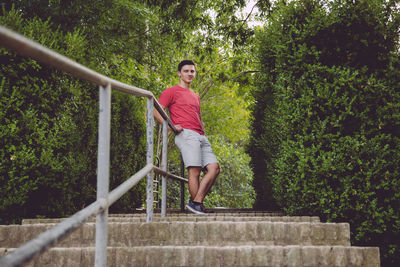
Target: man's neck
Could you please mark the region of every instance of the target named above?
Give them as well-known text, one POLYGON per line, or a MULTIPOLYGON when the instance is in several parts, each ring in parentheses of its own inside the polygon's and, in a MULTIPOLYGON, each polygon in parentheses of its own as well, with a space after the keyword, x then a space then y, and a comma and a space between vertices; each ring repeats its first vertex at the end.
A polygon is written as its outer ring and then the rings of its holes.
POLYGON ((190 89, 190 83, 187 83, 183 81, 180 81, 178 85, 181 87, 185 88, 186 89, 190 89))

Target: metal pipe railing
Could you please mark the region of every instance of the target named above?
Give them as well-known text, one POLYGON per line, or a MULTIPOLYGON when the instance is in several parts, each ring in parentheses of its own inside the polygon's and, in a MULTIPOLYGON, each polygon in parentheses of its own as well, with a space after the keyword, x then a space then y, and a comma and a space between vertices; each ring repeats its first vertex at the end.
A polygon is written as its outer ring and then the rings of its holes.
POLYGON ((3 267, 18 266, 28 261, 38 254, 44 251, 52 245, 60 240, 74 230, 78 228, 91 217, 100 213, 105 210, 119 199, 124 194, 130 190, 135 185, 148 173, 152 171, 154 166, 152 165, 147 165, 122 184, 109 193, 108 197, 99 199, 80 211, 71 216, 47 231, 39 235, 35 238, 16 249, 16 250, 0 259, 0 266, 3 267))
POLYGON ((158 166, 154 166, 153 169, 156 173, 166 176, 168 178, 178 181, 182 182, 186 182, 187 184, 188 180, 182 177, 168 173, 167 171, 161 170, 163 169, 156 167, 158 166))
POLYGON ((154 165, 152 164, 148 164, 138 172, 132 176, 127 180, 112 191, 109 194, 107 200, 108 198, 108 203, 110 203, 110 205, 114 203, 126 193, 142 179, 148 173, 152 171, 154 171, 154 165))
MULTIPOLYGON (((95 266, 107 266, 107 229, 108 207, 140 181, 147 174, 146 222, 152 221, 153 213, 153 171, 163 174, 163 194, 166 193, 164 178, 171 178, 182 182, 187 182, 185 178, 169 174, 166 167, 167 157, 164 153, 168 136, 167 124, 176 134, 177 131, 166 113, 151 92, 129 85, 120 82, 98 73, 66 57, 4 27, 0 25, 0 44, 9 49, 30 57, 59 70, 67 72, 78 78, 92 82, 99 86, 100 95, 99 116, 98 165, 97 190, 97 200, 93 203, 39 236, 18 248, 13 252, 0 259, 0 266, 17 266, 26 262, 80 226, 92 216, 97 215, 96 224, 96 241, 95 266), (146 157, 147 165, 133 176, 109 193, 109 163, 111 104, 111 93, 112 89, 147 98, 147 153, 146 157), (155 108, 163 118, 163 162, 162 169, 154 166, 153 137, 154 120, 153 113, 155 108)), ((164 217, 166 213, 166 196, 162 196, 162 211, 164 217)))
MULTIPOLYGON (((166 120, 164 120, 162 126, 162 156, 161 169, 166 172, 167 172, 167 163, 168 143, 168 125, 166 120)), ((162 183, 161 192, 162 190, 161 197, 161 217, 165 217, 166 215, 166 210, 167 204, 166 206, 167 198, 167 179, 166 175, 162 175, 162 183)))
POLYGON ((0 25, 0 44, 9 50, 13 50, 21 54, 32 58, 38 61, 51 66, 59 70, 67 72, 78 78, 91 82, 97 85, 105 87, 109 84, 113 90, 116 90, 139 96, 149 97, 153 98, 154 106, 164 119, 166 119, 171 129, 176 133, 177 131, 166 113, 155 98, 152 92, 130 85, 128 85, 98 73, 78 63, 31 40, 19 34, 0 25))
MULTIPOLYGON (((181 209, 182 213, 184 211, 185 203, 185 198, 184 183, 185 182, 181 181, 181 185, 180 189, 181 193, 181 209)), ((184 163, 182 156, 181 154, 181 176, 184 177, 185 168, 184 163)))
MULTIPOLYGON (((147 125, 146 130, 147 140, 146 145, 147 143, 147 154, 146 158, 147 160, 147 164, 153 164, 154 156, 154 131, 153 127, 154 121, 154 105, 153 98, 147 98, 147 125)), ((147 173, 146 200, 146 221, 151 223, 153 215, 153 202, 154 198, 153 193, 153 172, 147 173)))
MULTIPOLYGON (((97 200, 107 198, 109 191, 109 180, 110 148, 111 118, 111 87, 109 83, 106 87, 99 86, 99 111, 98 146, 98 157, 97 186, 97 200)), ((107 233, 108 209, 104 209, 101 213, 97 214, 96 220, 95 257, 95 266, 105 266, 107 253, 107 233)))
POLYGON ((54 67, 59 70, 67 72, 74 76, 104 87, 110 84, 113 89, 136 95, 148 97, 153 97, 152 93, 134 86, 128 85, 120 82, 98 73, 74 61, 35 42, 0 25, 0 36, 1 44, 8 49, 16 51, 21 54, 37 60, 43 63, 54 67))

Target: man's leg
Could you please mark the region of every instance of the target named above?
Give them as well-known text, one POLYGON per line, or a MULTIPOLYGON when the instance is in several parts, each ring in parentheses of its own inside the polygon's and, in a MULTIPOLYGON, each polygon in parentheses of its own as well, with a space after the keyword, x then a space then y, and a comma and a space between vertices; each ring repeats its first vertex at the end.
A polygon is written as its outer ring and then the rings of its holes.
POLYGON ((192 200, 194 200, 196 196, 199 189, 199 179, 201 171, 201 167, 188 167, 188 186, 189 192, 192 198, 192 200))
MULTIPOLYGON (((193 196, 192 192, 190 190, 190 183, 189 185, 189 189, 190 193, 192 196, 193 201, 197 202, 202 203, 206 195, 215 181, 220 171, 219 164, 217 163, 211 163, 213 164, 209 164, 206 166, 207 172, 203 177, 200 183, 198 182, 198 178, 197 178, 197 193, 193 196)), ((193 194, 196 191, 193 190, 193 194)), ((200 172, 197 174, 200 175, 200 172)), ((193 189, 196 189, 194 186, 193 189)))

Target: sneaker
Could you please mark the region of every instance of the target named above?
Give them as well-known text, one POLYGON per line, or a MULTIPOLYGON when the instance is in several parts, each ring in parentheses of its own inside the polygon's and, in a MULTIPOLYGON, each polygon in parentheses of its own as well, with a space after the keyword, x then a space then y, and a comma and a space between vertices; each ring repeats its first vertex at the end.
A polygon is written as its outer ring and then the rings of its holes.
POLYGON ((202 202, 201 207, 202 211, 205 213, 210 214, 208 213, 213 213, 215 212, 211 210, 207 210, 202 202))
POLYGON ((189 202, 186 206, 190 211, 196 214, 202 214, 200 215, 208 214, 202 210, 202 204, 196 204, 191 201, 189 201, 189 202))

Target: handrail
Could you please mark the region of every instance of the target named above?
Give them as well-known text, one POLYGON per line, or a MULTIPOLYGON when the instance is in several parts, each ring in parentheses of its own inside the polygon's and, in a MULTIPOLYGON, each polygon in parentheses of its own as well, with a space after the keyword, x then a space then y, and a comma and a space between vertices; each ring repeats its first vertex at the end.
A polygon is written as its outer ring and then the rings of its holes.
POLYGON ((13 50, 23 55, 28 56, 42 63, 50 65, 59 70, 67 72, 74 76, 91 82, 97 85, 105 87, 110 84, 112 89, 114 89, 134 95, 142 96, 150 98, 153 98, 155 107, 162 117, 167 120, 170 128, 177 134, 177 131, 166 113, 155 98, 152 92, 130 85, 128 85, 103 75, 96 72, 66 57, 43 46, 38 43, 0 25, 0 43, 5 47, 11 50, 13 50))
POLYGON ((156 172, 162 175, 177 181, 189 182, 187 181, 189 180, 182 177, 168 173, 167 171, 162 170, 162 169, 155 166, 154 165, 153 170, 156 172))
POLYGON ((68 72, 74 76, 92 82, 100 87, 99 130, 97 200, 49 230, 43 233, 0 259, 0 266, 17 266, 28 261, 66 235, 80 226, 92 216, 97 215, 96 226, 96 241, 95 266, 106 266, 107 244, 107 229, 108 207, 116 201, 140 181, 147 174, 147 222, 152 221, 153 206, 153 171, 163 175, 162 217, 166 215, 166 177, 187 183, 187 179, 171 174, 167 172, 166 160, 168 133, 168 125, 176 134, 177 131, 168 116, 154 96, 152 92, 120 82, 98 73, 15 32, 0 25, 0 44, 7 48, 28 56, 62 71, 68 72), (147 165, 111 192, 108 192, 109 180, 109 158, 111 95, 112 89, 139 96, 147 97, 147 165), (153 165, 153 112, 154 108, 163 116, 163 161, 161 169, 153 165), (106 165, 101 167, 102 163, 106 165))
POLYGON ((52 245, 74 230, 78 228, 91 217, 105 210, 115 202, 125 193, 135 185, 148 173, 155 167, 151 165, 146 165, 146 166, 110 193, 108 198, 98 200, 61 222, 49 230, 39 235, 35 238, 29 241, 18 248, 11 254, 9 254, 0 259, 0 266, 4 267, 13 266, 17 266, 33 258, 37 254, 43 252, 52 245))

